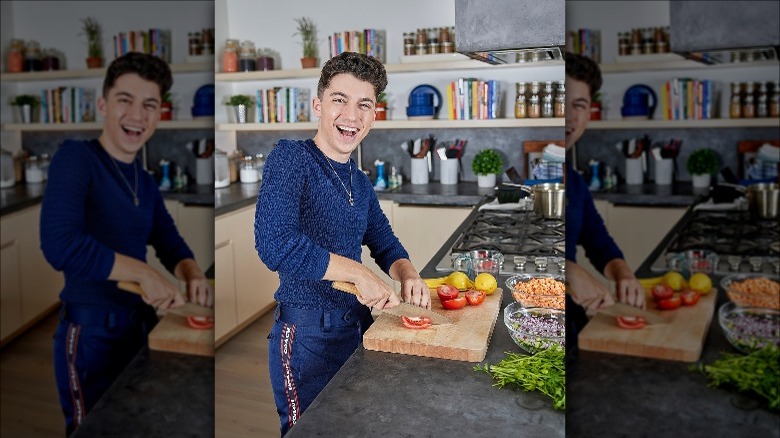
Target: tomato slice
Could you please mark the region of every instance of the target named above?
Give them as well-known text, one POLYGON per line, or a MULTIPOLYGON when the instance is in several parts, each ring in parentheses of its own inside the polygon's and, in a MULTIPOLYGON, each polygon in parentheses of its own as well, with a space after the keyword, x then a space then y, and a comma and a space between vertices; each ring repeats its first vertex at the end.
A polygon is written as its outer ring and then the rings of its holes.
POLYGON ((449 285, 442 285, 437 287, 437 293, 441 301, 445 301, 453 299, 458 298, 459 294, 459 290, 453 286, 449 285))
POLYGON ((669 298, 657 301, 657 308, 664 310, 671 310, 679 308, 681 304, 681 300, 680 295, 676 294, 671 298, 669 298))
POLYGON ((460 297, 444 301, 441 303, 444 308, 448 310, 456 310, 461 309, 466 306, 467 301, 466 296, 460 297))
POLYGON ((431 319, 425 316, 419 317, 414 317, 402 316, 402 322, 405 327, 412 329, 425 329, 431 326, 431 319))
POLYGON ((640 316, 617 316, 616 318, 618 326, 625 329, 640 329, 645 327, 646 323, 645 319, 640 316))
POLYGON ((667 285, 663 284, 658 284, 653 287, 651 292, 653 296, 654 300, 658 301, 666 299, 673 297, 674 293, 673 289, 667 285))
POLYGON ((698 291, 690 290, 686 290, 680 293, 680 297, 683 305, 688 306, 692 306, 696 304, 700 299, 701 295, 698 291))
POLYGON ((214 326, 214 318, 210 316, 196 316, 190 315, 186 317, 186 319, 188 324, 191 328, 203 330, 213 328, 214 326))
POLYGON ((477 306, 484 302, 486 296, 486 292, 473 289, 466 292, 465 296, 467 300, 469 305, 477 306))

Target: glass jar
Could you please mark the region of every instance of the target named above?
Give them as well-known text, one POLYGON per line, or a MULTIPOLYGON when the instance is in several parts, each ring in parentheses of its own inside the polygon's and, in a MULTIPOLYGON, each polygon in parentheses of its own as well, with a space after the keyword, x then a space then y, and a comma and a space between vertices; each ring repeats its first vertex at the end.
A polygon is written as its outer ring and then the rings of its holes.
POLYGON ((44 182, 44 175, 39 163, 39 160, 37 156, 30 156, 27 160, 25 167, 25 180, 27 183, 36 184, 44 182))
POLYGON ((526 82, 520 82, 516 84, 516 91, 515 114, 515 118, 526 118, 527 114, 526 82))
POLYGON ((543 92, 541 98, 542 103, 541 106, 541 117, 553 117, 554 112, 553 107, 553 102, 554 98, 552 82, 547 80, 545 83, 543 92))
POLYGON ((449 29, 446 27, 442 27, 440 28, 439 29, 439 42, 442 43, 446 42, 450 42, 450 38, 449 29))
POLYGON ((411 33, 403 33, 403 38, 404 44, 403 42, 404 54, 405 56, 409 56, 414 54, 415 47, 414 44, 414 34, 410 32, 411 33))
POLYGON ((10 73, 18 73, 24 71, 24 49, 25 51, 24 41, 20 39, 12 39, 9 51, 6 60, 6 71, 10 73))
POLYGON ((773 91, 769 105, 769 111, 770 117, 780 117, 780 81, 774 81, 773 91))
POLYGON ((227 39, 226 44, 223 56, 223 72, 238 72, 238 48, 239 42, 235 39, 227 39))
POLYGON ((59 57, 54 49, 48 49, 43 51, 42 64, 42 69, 45 71, 55 71, 60 69, 59 57))
POLYGON ((427 34, 425 30, 426 29, 417 29, 416 35, 415 38, 415 44, 417 45, 422 44, 426 44, 428 43, 427 38, 427 34))
POLYGON ((539 118, 541 115, 541 105, 539 93, 540 89, 540 83, 537 81, 533 81, 531 84, 530 95, 528 101, 527 114, 529 118, 539 118))
POLYGON ((241 163, 240 172, 239 170, 241 183, 257 183, 259 179, 254 157, 248 155, 243 158, 241 163))
POLYGON ((754 86, 752 82, 747 82, 745 88, 744 95, 742 101, 742 118, 755 118, 755 105, 754 90, 754 86))
POLYGON ((43 66, 41 58, 41 52, 39 44, 37 41, 31 40, 26 44, 24 67, 25 71, 43 71, 43 66))
POLYGON ((565 96, 565 82, 563 79, 562 81, 558 81, 557 86, 556 94, 554 102, 554 117, 565 117, 565 109, 566 105, 565 96))
POLYGON ((266 159, 262 153, 257 153, 255 156, 255 163, 256 169, 258 176, 258 181, 262 181, 263 171, 266 159))
POLYGON ((730 107, 730 118, 742 118, 742 108, 740 87, 740 83, 736 82, 732 82, 731 85, 730 107))
POLYGON ((45 182, 48 178, 48 172, 50 164, 50 157, 48 153, 43 153, 40 158, 39 161, 39 165, 43 174, 43 179, 45 182))
POLYGON ((246 40, 241 43, 239 54, 239 71, 246 72, 251 71, 255 71, 256 67, 256 52, 254 42, 246 40))
POLYGON ((628 33, 619 32, 618 37, 619 45, 618 43, 619 51, 619 56, 625 56, 630 54, 628 33))
POLYGON ((758 95, 756 103, 756 117, 763 118, 768 117, 768 102, 767 87, 766 82, 761 81, 759 85, 758 95))
POLYGON ((274 70, 274 60, 273 53, 270 49, 264 48, 257 49, 256 70, 263 71, 274 70))

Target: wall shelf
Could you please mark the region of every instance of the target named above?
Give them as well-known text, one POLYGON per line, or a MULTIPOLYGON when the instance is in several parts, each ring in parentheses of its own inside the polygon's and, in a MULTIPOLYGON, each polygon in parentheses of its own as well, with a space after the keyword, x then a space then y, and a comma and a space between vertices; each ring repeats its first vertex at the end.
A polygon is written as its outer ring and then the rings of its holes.
POLYGON ((588 129, 628 129, 632 130, 641 129, 671 129, 702 128, 745 128, 780 127, 780 119, 776 118, 731 119, 722 119, 688 120, 612 120, 590 121, 588 129))
POLYGON ((771 61, 763 61, 709 65, 681 58, 676 60, 660 61, 629 62, 609 64, 601 64, 600 66, 602 73, 626 73, 656 71, 675 70, 702 70, 728 68, 726 69, 739 68, 764 67, 778 67, 780 64, 777 60, 771 61))
MULTIPOLYGON (((0 125, 0 129, 6 131, 77 131, 102 130, 103 126, 103 122, 90 122, 86 123, 30 123, 26 124, 18 123, 10 123, 0 125)), ((214 129, 214 119, 204 119, 201 120, 160 121, 156 129, 214 129)))
MULTIPOLYGON (((519 128, 542 127, 565 127, 565 118, 515 119, 504 119, 476 120, 400 120, 376 121, 373 129, 442 129, 465 128, 519 128)), ((216 129, 222 131, 278 131, 301 130, 316 130, 319 122, 287 123, 247 123, 243 124, 231 123, 217 123, 216 129)))
MULTIPOLYGON (((46 81, 70 79, 103 78, 106 73, 106 68, 98 69, 82 69, 47 71, 26 72, 18 73, 0 73, 0 80, 3 82, 23 82, 46 81)), ((185 73, 210 73, 213 69, 213 64, 197 63, 199 64, 170 64, 172 74, 185 73)))

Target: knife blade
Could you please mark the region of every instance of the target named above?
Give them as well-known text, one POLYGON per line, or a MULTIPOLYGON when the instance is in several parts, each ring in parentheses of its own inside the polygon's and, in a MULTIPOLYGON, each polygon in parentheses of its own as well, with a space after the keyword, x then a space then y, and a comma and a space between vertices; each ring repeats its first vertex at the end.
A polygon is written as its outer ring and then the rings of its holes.
MULTIPOLYGON (((382 312, 397 316, 418 317, 426 317, 430 318, 432 323, 437 325, 450 324, 453 322, 451 318, 439 314, 431 310, 402 302, 397 306, 390 309, 381 309, 382 312)), ((343 292, 346 292, 360 297, 359 291, 353 283, 333 281, 333 288, 343 292)))
POLYGON ((667 319, 655 313, 625 304, 617 302, 610 307, 599 309, 598 313, 603 313, 612 316, 640 316, 644 318, 646 322, 652 325, 655 324, 664 324, 669 322, 667 319))

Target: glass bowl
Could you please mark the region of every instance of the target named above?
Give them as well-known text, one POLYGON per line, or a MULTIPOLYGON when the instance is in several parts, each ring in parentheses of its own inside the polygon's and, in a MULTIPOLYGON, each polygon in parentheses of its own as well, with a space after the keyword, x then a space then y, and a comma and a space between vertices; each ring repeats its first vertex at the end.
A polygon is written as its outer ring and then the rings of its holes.
POLYGON ((727 302, 718 309, 718 322, 729 342, 738 350, 746 354, 769 345, 780 346, 780 310, 761 307, 741 307, 732 302, 727 302))
POLYGON ((780 310, 780 285, 778 276, 762 274, 749 274, 744 273, 728 275, 721 280, 720 285, 726 292, 730 300, 742 307, 763 307, 778 310, 780 310))
POLYGON ((562 310, 565 310, 565 285, 563 276, 550 274, 522 274, 510 277, 506 282, 507 287, 511 290, 516 301, 521 303, 525 307, 543 307, 562 310), (547 282, 546 286, 556 287, 555 293, 549 290, 542 290, 539 286, 544 287, 547 282))
POLYGON ((508 305, 504 310, 504 322, 513 341, 522 349, 532 354, 556 345, 565 346, 565 310, 546 308, 531 308, 522 306, 518 301, 508 305))

